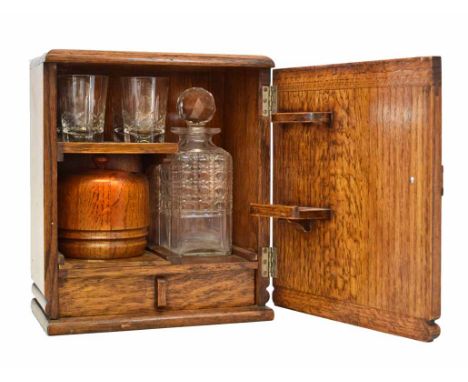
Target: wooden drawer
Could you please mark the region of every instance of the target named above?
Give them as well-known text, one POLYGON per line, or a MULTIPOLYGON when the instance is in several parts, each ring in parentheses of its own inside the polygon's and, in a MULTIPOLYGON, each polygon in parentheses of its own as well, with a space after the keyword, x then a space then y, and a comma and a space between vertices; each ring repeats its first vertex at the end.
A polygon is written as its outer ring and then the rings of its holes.
POLYGON ((61 280, 59 290, 59 311, 60 317, 127 314, 146 313, 154 312, 155 308, 155 276, 139 276, 137 277, 113 278, 76 278, 61 280))
POLYGON ((147 314, 162 310, 179 310, 246 306, 255 304, 255 270, 247 269, 241 270, 214 272, 190 273, 160 276, 104 277, 76 278, 61 279, 59 290, 59 307, 60 317, 107 315, 147 314))
POLYGON ((254 290, 255 282, 255 275, 253 270, 244 270, 242 271, 231 271, 211 273, 180 274, 167 277, 166 280, 167 290, 165 306, 161 306, 168 310, 191 309, 196 309, 224 307, 235 307, 255 304, 255 295, 254 290))

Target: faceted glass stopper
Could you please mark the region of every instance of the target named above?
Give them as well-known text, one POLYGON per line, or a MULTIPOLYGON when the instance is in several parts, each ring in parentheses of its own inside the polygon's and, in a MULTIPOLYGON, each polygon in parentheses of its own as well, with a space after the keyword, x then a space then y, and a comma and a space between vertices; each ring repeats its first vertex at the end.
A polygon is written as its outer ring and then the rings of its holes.
POLYGON ((209 91, 199 87, 191 87, 182 92, 177 101, 177 108, 180 117, 186 121, 188 126, 203 126, 212 119, 216 109, 214 97, 209 91))

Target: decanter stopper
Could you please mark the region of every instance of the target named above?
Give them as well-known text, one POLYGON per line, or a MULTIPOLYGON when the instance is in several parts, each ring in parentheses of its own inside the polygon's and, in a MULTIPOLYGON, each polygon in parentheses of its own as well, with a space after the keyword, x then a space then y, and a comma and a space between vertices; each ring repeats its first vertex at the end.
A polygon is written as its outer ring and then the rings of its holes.
POLYGON ((179 115, 182 119, 184 119, 189 127, 198 126, 202 127, 212 119, 216 110, 215 101, 213 95, 208 91, 203 88, 197 87, 193 87, 187 89, 180 94, 177 101, 177 107, 179 115))

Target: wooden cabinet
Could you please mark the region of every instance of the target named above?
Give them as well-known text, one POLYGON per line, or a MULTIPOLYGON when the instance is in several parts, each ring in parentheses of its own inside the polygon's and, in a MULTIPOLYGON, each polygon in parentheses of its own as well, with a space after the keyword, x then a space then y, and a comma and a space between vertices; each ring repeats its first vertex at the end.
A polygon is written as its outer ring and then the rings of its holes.
POLYGON ((273 319, 267 289, 272 275, 274 305, 428 342, 439 335, 439 326, 434 322, 440 315, 440 229, 442 178, 441 153, 441 58, 429 57, 325 66, 272 70, 273 62, 267 57, 54 50, 31 62, 31 140, 33 312, 49 334, 59 334, 267 320, 273 319), (167 132, 165 142, 155 144, 112 142, 112 120, 121 95, 116 81, 122 75, 164 75, 170 78, 168 127, 180 124, 175 108, 177 96, 188 86, 202 86, 214 94, 218 108, 211 125, 223 129, 216 142, 233 155, 233 256, 187 259, 173 257, 153 244, 159 227, 150 225, 149 247, 143 256, 128 259, 95 261, 64 258, 57 250, 57 180, 73 168, 90 166, 92 154, 107 154, 114 168, 136 170, 146 174, 167 155, 177 151, 176 137, 167 132), (57 142, 57 76, 63 73, 89 73, 110 75, 110 85, 104 143, 57 142), (273 199, 270 203, 270 161, 272 156, 273 199), (273 247, 269 249, 270 219, 273 223, 273 247))

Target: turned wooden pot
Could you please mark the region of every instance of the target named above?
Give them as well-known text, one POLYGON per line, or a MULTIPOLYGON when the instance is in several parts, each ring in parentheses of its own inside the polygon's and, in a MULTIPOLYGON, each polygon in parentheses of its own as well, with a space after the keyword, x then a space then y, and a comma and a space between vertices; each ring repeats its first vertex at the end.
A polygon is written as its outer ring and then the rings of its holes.
POLYGON ((59 177, 58 186, 58 220, 59 250, 65 257, 85 259, 111 259, 132 257, 141 255, 146 247, 149 222, 149 191, 147 178, 141 174, 115 170, 105 169, 107 158, 103 156, 96 156, 94 161, 97 168, 63 175, 59 177))

